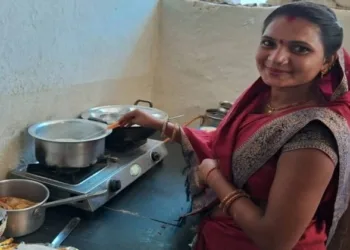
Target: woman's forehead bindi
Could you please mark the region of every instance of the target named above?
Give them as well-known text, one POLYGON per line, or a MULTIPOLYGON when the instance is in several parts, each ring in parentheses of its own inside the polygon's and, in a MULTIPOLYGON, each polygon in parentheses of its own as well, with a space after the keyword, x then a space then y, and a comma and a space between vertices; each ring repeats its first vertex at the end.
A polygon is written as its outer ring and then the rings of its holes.
POLYGON ((292 22, 296 20, 296 17, 294 16, 287 16, 286 19, 288 22, 292 22))

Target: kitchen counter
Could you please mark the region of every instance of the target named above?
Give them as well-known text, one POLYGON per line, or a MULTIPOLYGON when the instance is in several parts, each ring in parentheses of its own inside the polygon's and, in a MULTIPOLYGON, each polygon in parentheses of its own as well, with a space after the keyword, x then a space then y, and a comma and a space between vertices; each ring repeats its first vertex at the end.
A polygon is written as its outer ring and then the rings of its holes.
POLYGON ((185 163, 179 145, 168 143, 167 147, 169 153, 162 163, 149 171, 98 210, 93 213, 86 212, 69 206, 64 206, 47 209, 45 224, 36 232, 30 235, 16 239, 27 243, 50 242, 74 216, 79 216, 81 221, 77 228, 73 231, 63 244, 76 247, 81 250, 95 250, 99 249, 110 250, 138 249, 147 250, 173 250, 177 249, 186 250, 194 234, 193 226, 196 222, 196 218, 190 218, 180 227, 177 223, 179 216, 188 211, 190 203, 186 201, 184 184, 185 178, 182 174, 185 163))

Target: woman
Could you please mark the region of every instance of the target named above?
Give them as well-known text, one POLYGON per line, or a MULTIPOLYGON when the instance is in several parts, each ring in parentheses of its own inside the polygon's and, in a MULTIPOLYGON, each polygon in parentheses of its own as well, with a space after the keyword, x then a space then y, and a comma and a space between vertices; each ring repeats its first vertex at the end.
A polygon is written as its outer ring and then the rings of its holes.
POLYGON ((350 96, 348 83, 349 79, 350 58, 346 51, 342 49, 343 31, 333 11, 322 5, 305 2, 298 2, 281 6, 273 11, 265 20, 260 44, 256 56, 256 64, 261 76, 238 100, 215 132, 208 133, 156 120, 144 113, 137 110, 127 114, 119 121, 122 126, 134 124, 156 128, 165 135, 182 144, 185 157, 190 164, 187 180, 187 187, 192 197, 192 214, 205 212, 194 245, 195 250, 253 250, 257 249, 272 250, 288 250, 293 249, 324 250, 331 241, 349 204, 350 160, 348 154, 350 150, 350 96))

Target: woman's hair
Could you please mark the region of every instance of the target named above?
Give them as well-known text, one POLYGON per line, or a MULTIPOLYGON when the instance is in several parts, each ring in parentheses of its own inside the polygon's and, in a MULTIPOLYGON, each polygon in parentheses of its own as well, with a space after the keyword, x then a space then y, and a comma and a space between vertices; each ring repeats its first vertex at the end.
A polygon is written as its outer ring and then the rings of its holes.
POLYGON ((302 18, 318 26, 320 31, 321 40, 323 44, 324 50, 325 58, 328 59, 333 55, 341 48, 343 41, 343 28, 341 27, 333 10, 324 5, 314 3, 310 2, 293 2, 295 3, 286 4, 279 7, 272 12, 265 20, 263 26, 263 33, 268 25, 276 18, 282 16, 289 16, 298 18, 302 18))

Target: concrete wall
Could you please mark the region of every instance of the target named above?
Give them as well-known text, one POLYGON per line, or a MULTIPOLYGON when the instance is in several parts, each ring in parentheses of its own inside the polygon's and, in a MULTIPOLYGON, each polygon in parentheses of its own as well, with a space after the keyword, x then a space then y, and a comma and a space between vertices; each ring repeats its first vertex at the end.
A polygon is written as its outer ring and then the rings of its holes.
MULTIPOLYGON (((203 113, 205 109, 217 107, 219 101, 224 100, 232 101, 258 77, 254 57, 259 43, 261 31, 261 24, 272 8, 243 7, 224 5, 217 5, 204 2, 177 0, 163 0, 161 6, 161 13, 160 34, 161 40, 159 61, 157 71, 157 80, 153 94, 157 104, 171 114, 185 114, 183 121, 187 120, 196 115, 203 113)), ((345 29, 345 47, 350 48, 350 11, 336 10, 337 14, 345 29)))
POLYGON ((2 1, 0 11, 0 84, 0 178, 4 177, 9 168, 16 166, 19 161, 32 161, 33 157, 30 141, 26 133, 26 126, 42 120, 74 117, 82 111, 95 105, 131 103, 138 98, 150 99, 154 78, 155 57, 158 26, 157 0, 103 0, 59 0, 12 0, 2 1))

